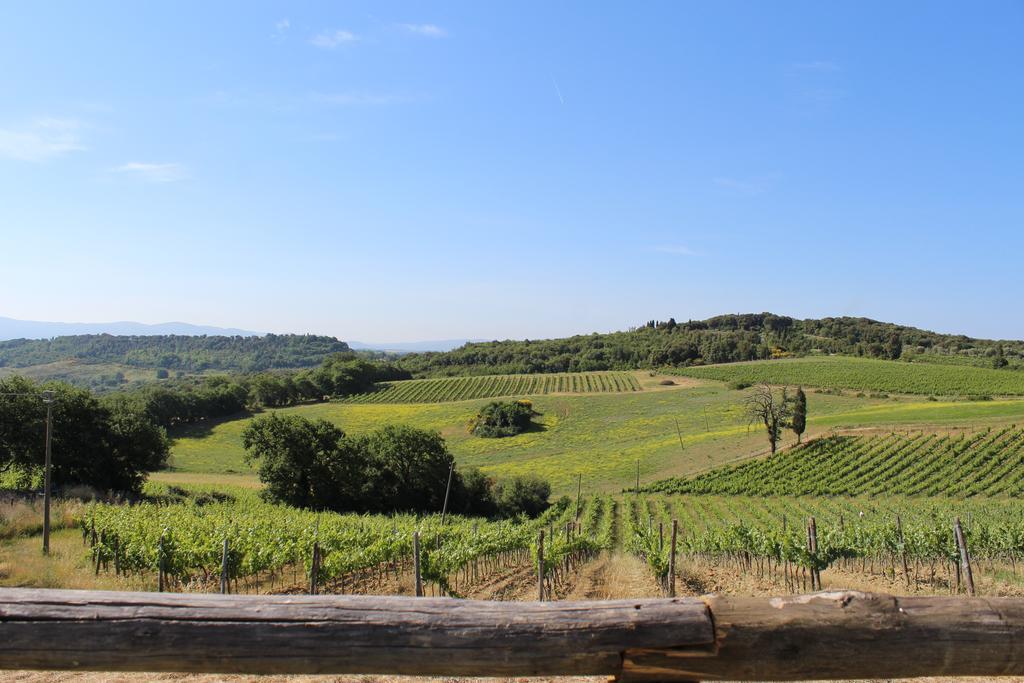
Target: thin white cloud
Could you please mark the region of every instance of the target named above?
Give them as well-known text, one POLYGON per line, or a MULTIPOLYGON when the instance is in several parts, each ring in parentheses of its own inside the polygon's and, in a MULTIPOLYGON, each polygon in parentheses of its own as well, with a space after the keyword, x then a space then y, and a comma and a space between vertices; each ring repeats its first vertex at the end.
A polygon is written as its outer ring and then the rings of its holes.
POLYGON ((157 183, 167 183, 183 180, 188 177, 187 170, 183 165, 175 163, 159 163, 129 162, 113 169, 117 172, 132 175, 148 182, 157 183))
POLYGON ((402 24, 402 28, 409 33, 432 38, 443 38, 448 36, 448 32, 444 29, 434 24, 427 23, 425 24, 417 24, 408 23, 402 24))
POLYGON ((715 185, 728 190, 742 194, 753 195, 760 194, 768 190, 769 182, 763 179, 741 179, 729 177, 716 177, 711 180, 715 185))
POLYGON ((316 93, 311 96, 312 101, 318 103, 341 106, 373 106, 408 103, 414 101, 415 98, 406 95, 390 93, 356 92, 342 92, 340 93, 316 93))
POLYGON ((80 127, 79 121, 73 119, 41 118, 22 128, 0 128, 0 157, 22 161, 35 162, 42 162, 67 153, 87 149, 80 141, 78 132, 80 127))
POLYGON ((286 31, 290 28, 290 22, 288 18, 283 18, 275 23, 275 29, 278 33, 282 33, 286 31))
POLYGON ((680 245, 662 245, 653 248, 653 251, 661 253, 688 256, 698 256, 702 254, 686 246, 680 245))
POLYGON ((355 42, 359 40, 358 36, 351 31, 339 29, 320 33, 312 37, 309 42, 314 46, 325 49, 334 49, 344 44, 355 42))
POLYGON ((794 63, 793 68, 798 71, 826 73, 840 71, 841 67, 838 63, 827 60, 815 60, 811 61, 794 63))

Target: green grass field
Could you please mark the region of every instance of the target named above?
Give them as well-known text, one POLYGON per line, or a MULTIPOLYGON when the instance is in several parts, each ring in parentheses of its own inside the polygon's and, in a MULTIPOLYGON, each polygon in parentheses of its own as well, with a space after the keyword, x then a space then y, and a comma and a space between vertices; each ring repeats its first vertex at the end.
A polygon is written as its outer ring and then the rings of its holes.
POLYGON ((877 392, 942 396, 1024 396, 1024 372, 1012 370, 997 370, 966 365, 952 365, 917 363, 834 356, 830 357, 814 357, 740 363, 677 369, 676 374, 697 378, 733 382, 783 384, 877 392))
MULTIPOLYGON (((589 490, 616 491, 634 484, 639 459, 642 482, 695 474, 760 453, 768 447, 761 429, 747 426, 742 404, 745 393, 709 384, 700 386, 677 386, 660 391, 530 396, 539 414, 536 430, 504 439, 485 439, 469 435, 466 424, 487 399, 429 404, 355 404, 325 403, 280 409, 284 413, 327 419, 352 434, 363 433, 389 423, 403 423, 440 432, 461 466, 476 466, 495 476, 535 473, 550 479, 557 493, 572 492, 577 474, 582 474, 589 490)), ((862 398, 808 393, 811 435, 837 428, 885 425, 959 425, 1024 420, 1024 401, 942 402, 862 398)), ((173 433, 172 471, 156 475, 156 480, 211 484, 227 473, 233 482, 256 476, 244 462, 241 434, 251 417, 193 426, 173 433)), ((792 443, 794 437, 787 433, 784 443, 792 443)))
POLYGON ((502 397, 543 395, 559 393, 602 393, 640 391, 641 385, 635 373, 621 372, 588 372, 527 375, 495 375, 411 380, 382 383, 376 391, 353 395, 341 400, 346 403, 433 403, 502 397))

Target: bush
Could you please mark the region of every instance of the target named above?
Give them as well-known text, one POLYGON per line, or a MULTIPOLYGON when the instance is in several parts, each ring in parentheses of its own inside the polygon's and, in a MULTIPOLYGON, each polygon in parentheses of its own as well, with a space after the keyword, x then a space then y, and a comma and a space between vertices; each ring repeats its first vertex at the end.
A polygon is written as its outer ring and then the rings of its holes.
POLYGON ((541 514, 550 506, 549 499, 551 492, 550 484, 536 475, 521 475, 498 483, 495 488, 495 497, 499 513, 502 517, 513 517, 521 515, 535 517, 541 514))
POLYGON ((741 381, 734 381, 729 383, 729 388, 733 390, 742 390, 750 387, 753 385, 749 382, 741 381))
POLYGON ((516 435, 526 431, 531 425, 531 418, 535 414, 531 402, 527 400, 501 402, 497 401, 489 403, 470 421, 469 430, 474 435, 487 438, 496 438, 516 435))
POLYGON ((660 385, 665 386, 674 386, 676 383, 671 379, 664 379, 659 382, 660 385))

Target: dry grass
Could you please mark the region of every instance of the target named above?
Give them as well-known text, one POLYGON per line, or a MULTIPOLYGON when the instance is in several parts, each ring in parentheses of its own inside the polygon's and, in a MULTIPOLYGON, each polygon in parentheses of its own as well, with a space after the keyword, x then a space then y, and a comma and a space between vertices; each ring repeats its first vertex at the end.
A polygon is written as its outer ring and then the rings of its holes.
POLYGON ((120 577, 105 571, 96 576, 91 569, 87 548, 82 545, 81 535, 78 531, 67 529, 54 533, 51 537, 51 553, 49 558, 42 555, 41 537, 19 538, 0 545, 0 586, 17 587, 110 590, 156 590, 155 579, 151 577, 120 577))
MULTIPOLYGON (((0 503, 0 540, 41 534, 43 527, 43 505, 41 500, 23 500, 12 499, 0 503)), ((83 506, 78 500, 54 500, 51 509, 51 529, 56 530, 73 527, 83 506)))

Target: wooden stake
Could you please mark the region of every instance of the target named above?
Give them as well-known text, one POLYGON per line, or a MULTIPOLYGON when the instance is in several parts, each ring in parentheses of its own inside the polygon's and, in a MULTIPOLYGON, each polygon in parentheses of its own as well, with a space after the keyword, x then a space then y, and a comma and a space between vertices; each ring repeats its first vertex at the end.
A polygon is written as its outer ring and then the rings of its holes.
POLYGON ((575 520, 578 521, 580 517, 580 505, 582 482, 582 473, 579 473, 578 478, 578 490, 576 502, 575 520))
POLYGON ((164 592, 165 588, 165 570, 164 547, 164 536, 161 535, 158 545, 158 592, 164 592))
POLYGON ((413 533, 413 559, 414 571, 415 593, 415 597, 423 597, 423 592, 420 559, 420 546, 419 531, 413 533))
POLYGON ((319 577, 320 551, 318 542, 316 540, 313 545, 310 578, 309 595, 317 595, 318 591, 319 577))
POLYGON ((676 519, 672 519, 672 524, 670 546, 669 571, 668 578, 668 593, 669 597, 675 597, 676 554, 677 544, 677 528, 678 524, 676 519))
POLYGON ((678 418, 674 418, 677 434, 679 441, 681 451, 685 451, 683 440, 681 434, 681 432, 678 421, 678 418))
POLYGON ((956 518, 954 526, 954 532, 960 556, 960 566, 961 572, 966 583, 967 591, 969 596, 975 596, 975 587, 973 579, 973 575, 970 563, 970 559, 963 532, 959 518, 956 518))
POLYGON ((901 557, 906 586, 910 588, 910 581, 909 570, 906 553, 905 543, 905 539, 902 527, 901 517, 898 513, 896 516, 896 522, 899 542, 901 547, 901 557))
POLYGON ((538 601, 544 601, 544 530, 539 531, 538 544, 538 590, 538 601))
POLYGON ((228 571, 229 545, 229 540, 225 537, 222 548, 222 561, 220 581, 220 594, 226 594, 229 592, 228 571))

